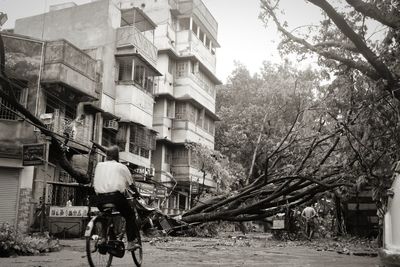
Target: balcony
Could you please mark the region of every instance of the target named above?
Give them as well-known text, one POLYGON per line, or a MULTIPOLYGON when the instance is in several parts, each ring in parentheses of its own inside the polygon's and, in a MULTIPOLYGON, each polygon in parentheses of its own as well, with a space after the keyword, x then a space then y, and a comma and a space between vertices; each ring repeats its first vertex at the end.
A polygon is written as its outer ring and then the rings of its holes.
POLYGON ((116 84, 116 90, 115 111, 117 116, 120 117, 122 121, 134 122, 145 126, 148 128, 152 128, 153 120, 153 110, 154 100, 152 95, 138 88, 132 84, 116 84))
POLYGON ((130 46, 134 48, 133 52, 141 56, 155 68, 157 61, 157 47, 145 37, 145 35, 141 32, 134 26, 125 26, 117 29, 117 42, 116 44, 117 48, 129 48, 130 46))
POLYGON ((218 24, 216 20, 201 0, 194 0, 190 1, 184 0, 178 0, 178 8, 180 12, 181 13, 185 15, 189 15, 193 14, 201 21, 212 36, 217 37, 218 28, 218 24))
POLYGON ((69 142, 68 145, 69 146, 83 150, 88 152, 88 148, 86 146, 91 146, 90 139, 91 141, 92 131, 91 126, 83 120, 81 121, 63 117, 64 116, 57 115, 57 113, 45 113, 39 117, 49 130, 54 132, 60 135, 68 137, 71 140, 76 142, 69 142))
POLYGON ((172 125, 172 119, 171 119, 167 117, 159 117, 155 116, 153 119, 153 130, 157 131, 158 133, 158 138, 171 141, 172 137, 172 129, 171 131, 172 125))
MULTIPOLYGON (((190 183, 194 181, 198 181, 199 184, 202 184, 203 180, 203 173, 199 170, 196 168, 192 166, 180 164, 176 164, 174 163, 171 168, 171 170, 174 174, 174 177, 177 182, 181 184, 185 184, 189 186, 190 183)), ((216 183, 212 180, 210 175, 206 175, 206 178, 204 182, 205 186, 210 187, 216 187, 216 183)))
POLYGON ((194 56, 205 66, 212 72, 215 73, 216 71, 216 57, 204 44, 191 30, 185 30, 177 32, 176 39, 177 39, 176 50, 179 56, 194 56))
POLYGON ((172 74, 168 73, 165 74, 165 75, 155 78, 154 85, 154 94, 157 95, 167 95, 165 94, 172 96, 174 95, 174 85, 173 78, 172 74))
POLYGON ((42 82, 47 83, 62 83, 85 95, 89 96, 93 98, 98 98, 98 75, 96 71, 96 61, 86 54, 65 40, 60 40, 58 41, 48 42, 46 46, 45 55, 44 70, 43 68, 42 82))
POLYGON ((186 120, 182 120, 174 119, 172 126, 172 142, 176 143, 180 143, 191 142, 200 143, 207 146, 207 147, 214 148, 214 136, 200 127, 191 122, 186 120))
POLYGON ((171 50, 175 50, 176 39, 176 35, 175 31, 172 26, 168 23, 164 24, 162 24, 157 27, 155 31, 155 44, 159 50, 167 50, 167 49, 171 50))
POLYGON ((147 168, 150 168, 151 166, 151 161, 150 157, 148 158, 143 157, 139 155, 130 152, 124 151, 120 151, 119 156, 121 161, 125 161, 133 164, 147 168))
POLYGON ((192 99, 199 103, 206 108, 211 112, 215 113, 215 89, 208 88, 198 77, 191 73, 187 73, 184 75, 176 78, 175 81, 174 93, 174 97, 180 100, 188 100, 192 99))

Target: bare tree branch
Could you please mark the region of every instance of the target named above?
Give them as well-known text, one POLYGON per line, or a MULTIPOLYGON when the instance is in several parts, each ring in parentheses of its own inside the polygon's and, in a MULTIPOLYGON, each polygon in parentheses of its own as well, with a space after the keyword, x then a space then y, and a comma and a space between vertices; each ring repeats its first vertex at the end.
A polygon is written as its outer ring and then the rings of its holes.
POLYGON ((382 10, 378 9, 375 5, 371 3, 367 3, 361 0, 346 0, 346 2, 350 5, 357 11, 369 17, 378 21, 383 24, 396 29, 400 27, 400 18, 391 14, 387 14, 382 10))
POLYGON ((261 0, 263 4, 263 7, 266 11, 272 18, 277 26, 278 30, 284 34, 288 39, 302 45, 309 50, 314 52, 322 56, 333 60, 338 61, 354 69, 358 70, 369 77, 374 80, 378 80, 382 78, 380 74, 363 61, 358 61, 351 59, 343 57, 333 52, 324 50, 320 47, 316 47, 310 43, 305 40, 294 35, 284 28, 277 18, 275 14, 269 4, 265 0, 261 0))
MULTIPOLYGON (((393 75, 387 66, 378 57, 366 44, 362 37, 357 34, 348 24, 345 20, 343 16, 338 13, 326 0, 307 0, 311 3, 321 8, 332 20, 339 29, 346 37, 350 39, 360 52, 371 65, 380 76, 387 81, 390 86, 393 86, 395 82, 393 75)), ((400 92, 394 91, 397 98, 400 98, 400 92)), ((389 91, 393 88, 388 87, 389 91)))

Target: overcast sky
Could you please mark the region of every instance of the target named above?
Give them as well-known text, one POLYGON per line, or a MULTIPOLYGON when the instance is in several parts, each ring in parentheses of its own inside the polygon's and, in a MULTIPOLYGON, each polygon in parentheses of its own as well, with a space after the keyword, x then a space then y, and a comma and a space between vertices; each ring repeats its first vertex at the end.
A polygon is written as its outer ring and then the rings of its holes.
MULTIPOLYGON (((249 70, 253 73, 259 70, 264 60, 280 63, 280 58, 276 48, 279 42, 279 36, 272 22, 267 29, 258 17, 260 10, 260 4, 259 0, 202 0, 206 5, 217 21, 219 26, 218 33, 218 39, 221 46, 217 51, 217 75, 224 84, 228 76, 234 68, 234 60, 238 61, 247 66, 249 70)), ((2 28, 12 28, 16 19, 23 17, 30 16, 42 13, 48 10, 47 6, 65 2, 71 2, 71 0, 0 0, 0 11, 7 12, 9 20, 2 28)), ((313 6, 302 1, 285 0, 281 2, 286 11, 285 17, 288 21, 290 26, 296 26, 309 24, 313 22, 318 22, 320 11, 313 6)), ((90 2, 90 0, 75 0, 74 3, 81 4, 90 2)))

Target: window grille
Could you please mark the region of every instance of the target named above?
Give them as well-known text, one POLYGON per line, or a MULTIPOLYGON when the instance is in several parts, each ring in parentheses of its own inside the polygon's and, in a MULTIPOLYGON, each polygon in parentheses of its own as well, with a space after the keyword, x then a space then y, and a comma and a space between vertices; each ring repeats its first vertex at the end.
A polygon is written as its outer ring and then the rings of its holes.
POLYGON ((188 150, 184 148, 178 148, 174 150, 173 155, 173 164, 187 164, 189 163, 188 154, 188 150))
POLYGON ((203 117, 204 115, 202 111, 203 110, 197 109, 197 116, 196 125, 202 127, 203 123, 203 117))
POLYGON ((185 77, 187 72, 188 64, 187 62, 178 62, 176 65, 176 74, 177 78, 184 77, 185 77))
POLYGON ((168 164, 172 164, 172 153, 170 148, 166 148, 165 153, 165 163, 168 164))
POLYGON ((168 63, 168 73, 173 74, 175 63, 171 58, 169 58, 168 63))
POLYGON ((175 108, 175 118, 178 119, 186 119, 186 103, 181 102, 177 102, 175 108))
POLYGON ((135 65, 134 74, 134 80, 136 84, 142 87, 144 85, 143 82, 145 77, 144 76, 144 66, 139 65, 135 65))
POLYGON ((196 123, 196 118, 197 108, 193 107, 195 106, 189 105, 189 115, 188 113, 189 121, 190 121, 194 123, 196 123))
POLYGON ((209 134, 210 132, 213 136, 214 135, 215 125, 215 124, 211 119, 209 126, 209 134))
POLYGON ((102 141, 102 145, 105 146, 111 146, 117 144, 116 135, 115 133, 109 130, 103 128, 102 141))
POLYGON ((121 81, 131 81, 132 79, 132 72, 133 58, 131 57, 125 57, 121 58, 118 58, 119 70, 118 80, 121 81))
POLYGON ((144 148, 141 148, 141 151, 140 156, 144 157, 145 158, 149 158, 150 156, 150 151, 144 148))

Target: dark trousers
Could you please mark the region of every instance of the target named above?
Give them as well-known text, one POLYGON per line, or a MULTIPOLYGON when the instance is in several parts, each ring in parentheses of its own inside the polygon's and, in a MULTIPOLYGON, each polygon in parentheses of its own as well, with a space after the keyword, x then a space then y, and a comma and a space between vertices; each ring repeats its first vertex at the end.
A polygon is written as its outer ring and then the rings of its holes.
POLYGON ((126 198, 122 193, 118 192, 112 192, 114 193, 98 194, 95 198, 95 203, 101 212, 103 209, 103 205, 108 203, 112 203, 116 206, 116 210, 120 212, 121 215, 125 218, 126 224, 126 232, 128 241, 132 241, 138 236, 136 224, 135 219, 135 214, 133 209, 126 198))

